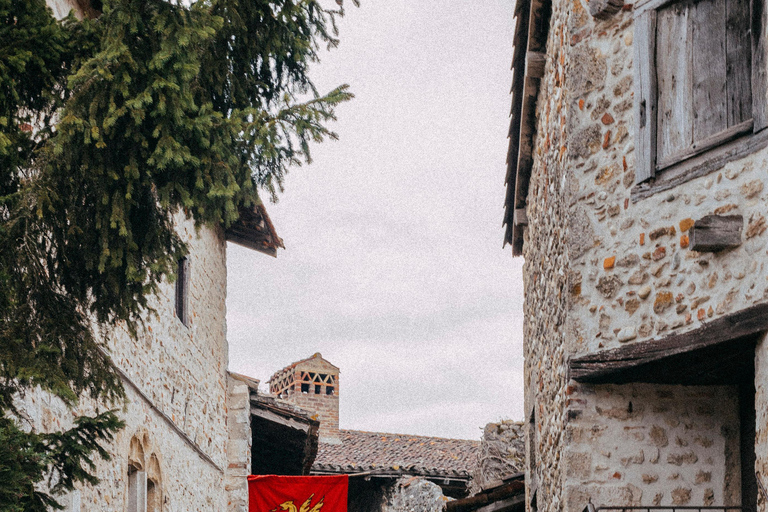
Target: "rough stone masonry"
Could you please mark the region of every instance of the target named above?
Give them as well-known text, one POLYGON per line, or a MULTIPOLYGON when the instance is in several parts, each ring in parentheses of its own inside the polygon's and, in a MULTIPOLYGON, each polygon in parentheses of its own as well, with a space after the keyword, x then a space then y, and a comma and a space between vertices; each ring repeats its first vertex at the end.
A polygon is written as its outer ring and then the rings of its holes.
MULTIPOLYGON (((591 16, 585 0, 553 0, 547 24, 546 67, 538 89, 532 169, 526 203, 527 225, 524 237, 524 312, 528 506, 539 510, 580 512, 590 499, 595 505, 742 505, 741 476, 751 473, 741 467, 739 392, 734 385, 580 384, 568 379, 569 359, 686 332, 756 304, 768 303, 767 210, 768 149, 763 145, 709 167, 707 171, 651 193, 641 193, 636 182, 636 84, 635 79, 636 5, 629 4, 602 20, 591 16), (698 252, 690 249, 690 233, 695 221, 707 215, 737 215, 745 219, 740 246, 719 252, 698 252)), ((756 435, 746 443, 756 454, 755 470, 768 475, 767 348, 761 337, 754 351, 756 435)), ((764 40, 767 27, 755 24, 764 40)))

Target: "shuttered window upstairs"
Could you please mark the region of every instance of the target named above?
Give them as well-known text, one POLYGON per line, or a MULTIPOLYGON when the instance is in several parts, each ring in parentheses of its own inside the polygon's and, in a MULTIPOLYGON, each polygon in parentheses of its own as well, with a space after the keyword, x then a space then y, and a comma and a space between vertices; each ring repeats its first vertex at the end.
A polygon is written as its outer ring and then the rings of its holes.
POLYGON ((649 0, 636 4, 635 35, 635 59, 637 142, 637 182, 645 181, 662 171, 732 140, 760 131, 768 125, 765 45, 765 0, 688 0, 672 2, 665 0, 649 0))

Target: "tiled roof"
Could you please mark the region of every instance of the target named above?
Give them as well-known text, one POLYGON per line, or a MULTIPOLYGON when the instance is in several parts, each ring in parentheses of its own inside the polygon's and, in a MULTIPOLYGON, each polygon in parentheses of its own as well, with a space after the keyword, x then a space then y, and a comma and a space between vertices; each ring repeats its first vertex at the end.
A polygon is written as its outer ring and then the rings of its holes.
POLYGON ((477 462, 477 456, 480 445, 480 441, 451 439, 433 437, 348 430, 340 430, 341 444, 321 443, 312 471, 318 473, 354 473, 371 471, 375 473, 400 473, 427 476, 442 476, 454 478, 467 478, 477 462))

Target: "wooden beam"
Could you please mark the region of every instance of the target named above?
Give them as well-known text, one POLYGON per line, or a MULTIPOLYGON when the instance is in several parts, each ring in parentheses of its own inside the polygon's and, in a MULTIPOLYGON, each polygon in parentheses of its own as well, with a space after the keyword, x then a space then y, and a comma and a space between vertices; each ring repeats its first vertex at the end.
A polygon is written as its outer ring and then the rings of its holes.
MULTIPOLYGON (((509 501, 514 505, 518 505, 524 503, 525 493, 525 483, 523 478, 508 482, 499 487, 482 492, 473 496, 456 500, 446 503, 446 512, 468 512, 475 511, 483 507, 492 506, 498 503, 505 503, 509 501)), ((507 508, 498 510, 509 510, 507 508)))
POLYGON ((309 432, 311 425, 308 423, 303 423, 291 418, 286 418, 268 410, 255 407, 251 407, 251 415, 262 418, 262 419, 287 427, 305 432, 309 432))
POLYGON ((729 248, 738 247, 742 242, 741 234, 743 226, 743 217, 739 215, 725 216, 709 215, 695 221, 690 233, 690 249, 695 251, 704 252, 714 252, 729 248))
POLYGON ((593 18, 600 19, 608 19, 621 10, 624 5, 624 0, 591 0, 588 2, 590 14, 591 14, 593 18))
POLYGON ((579 382, 608 383, 625 381, 622 375, 645 365, 698 350, 705 349, 731 340, 744 339, 768 330, 768 304, 758 304, 729 315, 715 319, 694 330, 649 341, 633 343, 619 348, 597 352, 574 358, 569 361, 569 377, 579 382))
POLYGON ((516 508, 524 509, 525 498, 524 494, 522 494, 505 500, 496 502, 482 507, 476 510, 476 512, 506 512, 514 510, 516 508))

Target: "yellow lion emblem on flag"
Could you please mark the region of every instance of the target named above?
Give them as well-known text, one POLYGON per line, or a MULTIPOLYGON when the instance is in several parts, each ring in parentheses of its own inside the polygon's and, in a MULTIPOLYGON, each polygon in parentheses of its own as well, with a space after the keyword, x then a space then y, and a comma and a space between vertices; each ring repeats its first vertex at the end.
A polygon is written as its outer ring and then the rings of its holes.
POLYGON ((311 504, 314 494, 312 494, 302 504, 297 510, 297 508, 293 500, 282 503, 269 512, 277 512, 278 510, 289 512, 320 512, 320 511, 324 504, 324 497, 322 498, 313 506, 311 504))

